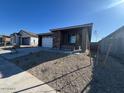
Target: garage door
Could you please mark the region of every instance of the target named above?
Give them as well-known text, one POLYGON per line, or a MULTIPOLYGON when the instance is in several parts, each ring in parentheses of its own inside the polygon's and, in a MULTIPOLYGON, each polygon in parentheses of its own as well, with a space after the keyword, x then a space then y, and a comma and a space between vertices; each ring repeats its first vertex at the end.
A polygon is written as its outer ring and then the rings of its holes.
POLYGON ((50 37, 43 37, 42 40, 42 47, 47 47, 52 48, 53 46, 53 38, 49 36, 50 37))

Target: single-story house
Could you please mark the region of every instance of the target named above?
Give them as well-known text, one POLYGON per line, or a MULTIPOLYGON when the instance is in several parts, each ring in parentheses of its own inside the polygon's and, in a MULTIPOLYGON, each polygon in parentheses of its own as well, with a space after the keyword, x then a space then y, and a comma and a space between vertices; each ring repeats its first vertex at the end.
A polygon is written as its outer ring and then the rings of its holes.
POLYGON ((122 27, 118 29, 112 33, 101 40, 99 41, 99 45, 100 51, 101 53, 107 55, 105 54, 109 54, 109 55, 123 59, 124 59, 124 26, 122 26, 122 27))
POLYGON ((72 50, 79 50, 79 49, 84 52, 88 49, 89 49, 91 40, 92 27, 93 25, 91 22, 90 24, 86 24, 73 26, 60 28, 50 29, 51 32, 50 33, 40 34, 39 35, 39 46, 45 47, 49 47, 57 49, 72 50))
POLYGON ((5 45, 10 44, 10 36, 2 35, 0 37, 0 45, 2 45, 7 46, 5 45))
POLYGON ((38 35, 31 32, 25 31, 26 30, 21 30, 17 33, 14 33, 10 35, 11 37, 11 44, 14 45, 20 46, 21 45, 25 45, 34 46, 38 46, 38 35))

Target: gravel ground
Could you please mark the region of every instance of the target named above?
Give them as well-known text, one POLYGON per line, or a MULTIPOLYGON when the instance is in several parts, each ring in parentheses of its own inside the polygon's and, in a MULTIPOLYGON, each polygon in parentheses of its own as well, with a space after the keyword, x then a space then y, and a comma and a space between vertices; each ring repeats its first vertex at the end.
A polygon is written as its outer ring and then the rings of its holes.
MULTIPOLYGON (((90 61, 89 57, 84 54, 77 54, 67 55, 62 53, 58 53, 52 52, 40 51, 42 52, 34 53, 33 53, 28 56, 20 57, 12 60, 13 62, 25 70, 26 70, 39 79, 45 82, 52 87, 61 93, 81 93, 81 92, 90 81, 91 79, 91 69, 90 61)), ((87 91, 89 90, 85 90, 85 92, 87 91)))
POLYGON ((84 54, 78 54, 66 55, 61 53, 57 53, 41 51, 42 52, 36 53, 34 53, 27 56, 17 58, 12 60, 13 62, 22 68, 26 70, 39 79, 45 82, 52 87, 57 90, 61 93, 124 93, 124 68, 123 61, 120 60, 109 56, 107 61, 105 62, 103 62, 105 57, 104 55, 99 55, 99 57, 98 62, 95 61, 95 57, 92 61, 93 61, 93 65, 91 67, 90 62, 90 58, 84 54))

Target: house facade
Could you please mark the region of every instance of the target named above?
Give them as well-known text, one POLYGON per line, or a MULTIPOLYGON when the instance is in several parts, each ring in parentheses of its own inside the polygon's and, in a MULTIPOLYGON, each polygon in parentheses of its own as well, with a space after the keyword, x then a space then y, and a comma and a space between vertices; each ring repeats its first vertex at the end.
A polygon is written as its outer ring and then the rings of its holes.
POLYGON ((124 26, 118 29, 114 32, 109 35, 100 41, 99 42, 100 52, 104 54, 107 54, 108 52, 109 55, 123 59, 124 59, 124 26))
POLYGON ((20 46, 21 45, 25 45, 34 46, 38 46, 38 35, 30 32, 28 32, 24 30, 21 30, 17 33, 15 33, 11 34, 11 44, 14 45, 20 46))
POLYGON ((3 46, 4 45, 5 46, 9 44, 10 44, 11 38, 10 40, 10 36, 2 35, 0 37, 0 45, 3 46))
POLYGON ((58 49, 69 50, 73 51, 74 50, 80 50, 84 52, 88 49, 89 49, 90 44, 91 40, 92 26, 94 25, 92 23, 88 24, 81 25, 66 27, 62 28, 50 29, 51 33, 48 33, 39 35, 39 39, 40 41, 38 42, 43 42, 39 44, 39 46, 46 47, 47 47, 47 45, 52 48, 58 49), (50 43, 45 45, 44 43, 45 39, 47 43, 50 43))

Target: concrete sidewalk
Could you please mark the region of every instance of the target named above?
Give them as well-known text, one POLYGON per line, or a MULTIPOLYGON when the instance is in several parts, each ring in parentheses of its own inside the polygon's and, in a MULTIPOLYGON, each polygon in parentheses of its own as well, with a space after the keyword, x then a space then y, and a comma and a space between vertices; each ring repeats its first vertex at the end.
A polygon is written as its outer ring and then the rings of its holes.
POLYGON ((0 66, 1 78, 3 74, 3 78, 0 79, 0 93, 56 93, 56 91, 46 84, 42 84, 45 83, 41 81, 32 75, 25 71, 24 71, 15 65, 10 62, 7 61, 0 57, 0 66))

